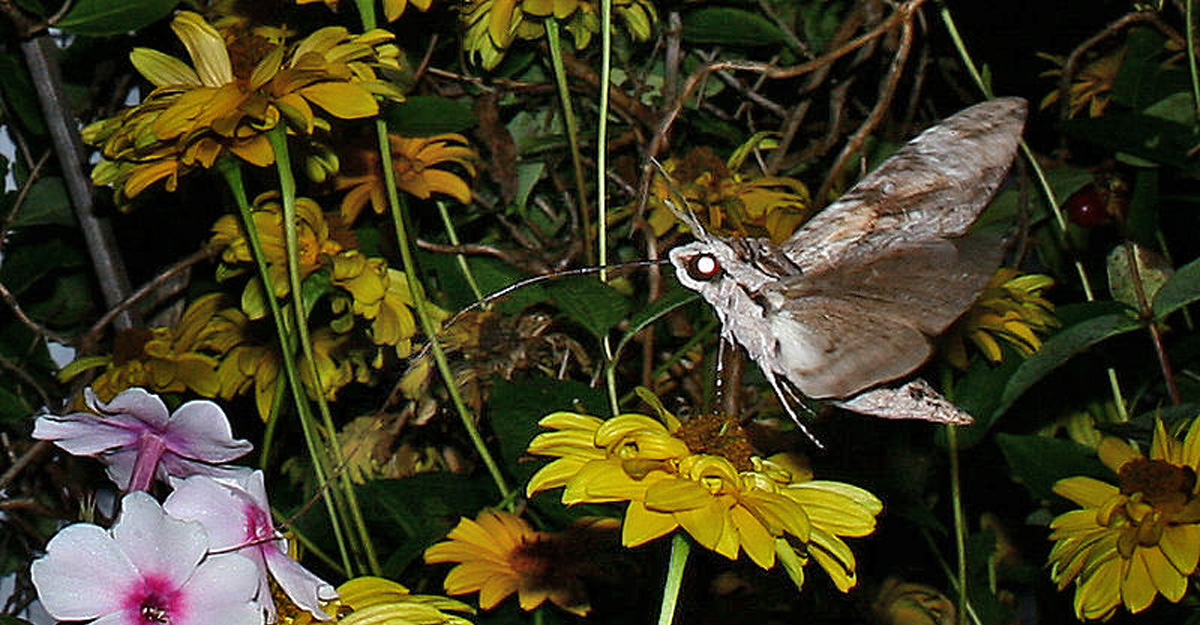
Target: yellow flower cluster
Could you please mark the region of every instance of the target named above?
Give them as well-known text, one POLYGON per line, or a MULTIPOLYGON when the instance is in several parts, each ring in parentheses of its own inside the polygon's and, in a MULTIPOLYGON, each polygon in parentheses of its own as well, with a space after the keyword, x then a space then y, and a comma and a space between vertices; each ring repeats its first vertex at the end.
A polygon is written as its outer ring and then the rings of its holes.
MULTIPOLYGON (((1121 47, 1087 62, 1076 72, 1068 89, 1067 113, 1069 117, 1074 117, 1084 110, 1093 118, 1102 116, 1111 99, 1111 93, 1125 58, 1125 48, 1121 47)), ((1038 52, 1039 57, 1056 64, 1057 68, 1045 71, 1039 76, 1061 79, 1065 58, 1038 52)), ((1057 84, 1054 89, 1044 97, 1039 106, 1040 109, 1045 109, 1057 103, 1061 95, 1057 84)))
MULTIPOLYGON (((544 19, 554 19, 565 22, 564 28, 573 36, 576 49, 586 48, 600 28, 597 0, 465 0, 461 9, 461 19, 466 29, 462 45, 468 54, 487 70, 493 68, 500 62, 510 46, 518 39, 530 40, 543 38, 545 32, 544 19)), ((631 37, 639 42, 648 39, 657 16, 653 3, 649 0, 614 0, 612 9, 624 22, 631 37)))
POLYGON ((1051 539, 1056 542, 1048 558, 1052 577, 1060 590, 1075 582, 1074 608, 1080 619, 1106 619, 1114 615, 1120 605, 1134 613, 1147 609, 1159 593, 1173 603, 1181 600, 1189 587, 1188 578, 1196 572, 1200 556, 1200 490, 1196 481, 1200 466, 1200 419, 1195 419, 1182 442, 1167 433, 1161 422, 1157 423, 1148 459, 1119 438, 1103 438, 1098 448, 1101 460, 1117 474, 1119 486, 1084 476, 1062 479, 1053 487, 1056 493, 1083 507, 1059 516, 1051 524, 1051 539))
POLYGON ((710 232, 723 236, 746 237, 768 237, 774 244, 784 241, 810 216, 812 208, 808 190, 802 182, 789 177, 770 177, 748 178, 736 173, 739 155, 735 154, 728 163, 721 160, 709 147, 694 148, 682 159, 670 159, 662 165, 670 180, 660 174, 654 176, 651 185, 648 222, 655 234, 660 236, 679 223, 670 205, 684 211, 679 199, 686 201, 687 208, 694 211, 710 232))
POLYGON ((399 49, 391 43, 395 36, 381 29, 354 36, 342 27, 328 26, 289 46, 275 36, 239 30, 231 41, 196 12, 180 11, 171 26, 191 56, 192 65, 153 49, 137 48, 130 54, 134 67, 156 87, 143 101, 114 117, 92 123, 83 130, 84 141, 101 147, 104 158, 91 172, 94 184, 115 186, 119 198, 132 197, 161 180, 173 191, 180 174, 196 166, 208 168, 227 153, 259 166, 273 164, 275 156, 265 133, 284 122, 292 132, 308 135, 316 128, 328 128, 328 123, 314 112, 314 106, 339 119, 367 118, 378 114, 377 96, 395 100, 403 99, 398 87, 377 77, 377 68, 398 68, 399 49))
POLYGON ((1041 348, 1042 342, 1038 334, 1044 334, 1060 325, 1054 313, 1054 305, 1042 296, 1042 292, 1053 285, 1053 278, 1040 274, 1022 274, 1014 268, 999 268, 985 287, 980 297, 946 335, 945 354, 951 364, 962 369, 968 368, 968 360, 964 338, 970 339, 992 363, 1002 361, 1003 354, 998 338, 1014 347, 1022 356, 1027 357, 1041 348))
POLYGON ((537 435, 528 448, 530 454, 558 457, 533 475, 526 490, 530 496, 543 490, 564 487, 563 504, 629 502, 621 531, 624 546, 640 545, 681 528, 703 546, 734 560, 742 550, 763 569, 772 568, 778 559, 798 586, 804 581, 803 568, 812 558, 827 572, 840 590, 845 591, 856 584, 855 557, 840 537, 860 537, 872 533, 882 505, 874 495, 858 487, 838 482, 809 480, 786 468, 786 464, 743 454, 745 447, 724 443, 714 448, 726 450, 723 455, 693 452, 698 445, 678 420, 663 410, 665 424, 645 415, 627 414, 604 420, 588 415, 564 412, 550 414, 539 423, 556 431, 537 435))

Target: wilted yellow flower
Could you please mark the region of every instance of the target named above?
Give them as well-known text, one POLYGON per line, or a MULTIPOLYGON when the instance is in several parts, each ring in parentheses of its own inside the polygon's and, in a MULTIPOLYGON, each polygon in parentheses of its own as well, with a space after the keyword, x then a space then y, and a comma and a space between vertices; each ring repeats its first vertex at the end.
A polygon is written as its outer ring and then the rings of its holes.
POLYGON ((390 625, 471 625, 470 621, 458 614, 470 614, 474 612, 470 606, 444 597, 431 595, 412 595, 406 587, 387 579, 367 576, 352 579, 338 587, 339 599, 321 604, 322 611, 332 616, 332 620, 318 621, 307 611, 297 607, 284 597, 283 601, 275 597, 278 610, 276 622, 282 625, 315 625, 319 623, 335 623, 343 625, 369 625, 383 623, 390 625))
POLYGON ((1014 268, 1000 268, 990 280, 977 300, 946 334, 945 353, 950 363, 964 370, 968 366, 965 339, 970 339, 992 363, 1001 361, 1003 352, 997 339, 1005 341, 1026 357, 1040 349, 1042 342, 1039 336, 1060 325, 1054 314, 1054 305, 1042 296, 1042 292, 1053 285, 1053 279, 1043 274, 1022 274, 1014 268))
MULTIPOLYGON (((460 19, 466 27, 463 43, 464 48, 484 69, 491 69, 497 65, 513 42, 518 39, 539 39, 545 35, 543 19, 554 19, 564 22, 564 29, 573 36, 576 49, 583 49, 590 43, 592 35, 598 32, 600 27, 598 4, 595 0, 465 0, 460 19)), ((657 18, 653 3, 648 0, 615 0, 612 5, 616 15, 623 20, 631 38, 640 42, 649 38, 653 24, 657 18)))
MULTIPOLYGON (((470 186, 457 174, 437 167, 449 163, 460 165, 471 177, 476 174, 475 163, 478 157, 466 138, 457 134, 447 133, 429 137, 415 138, 389 135, 392 162, 397 188, 422 199, 428 199, 434 192, 447 195, 465 204, 472 202, 470 186)), ((352 225, 369 199, 376 213, 384 213, 388 210, 385 187, 378 149, 363 149, 352 153, 336 179, 335 187, 339 190, 348 190, 341 203, 341 213, 344 223, 352 225)))
POLYGON ((516 591, 522 610, 533 610, 548 600, 563 609, 581 616, 586 615, 590 608, 581 575, 592 571, 597 553, 609 547, 606 543, 614 540, 616 522, 608 519, 588 519, 562 533, 537 531, 521 518, 503 511, 483 511, 473 520, 463 518, 447 536, 447 541, 436 544, 427 549, 424 556, 426 563, 457 563, 444 580, 445 592, 453 595, 479 592, 480 607, 489 610, 516 591))
POLYGON ((732 156, 729 163, 722 161, 709 147, 692 149, 683 159, 669 159, 662 167, 671 177, 670 182, 658 173, 652 180, 647 221, 658 237, 676 225, 678 221, 668 202, 683 210, 678 197, 682 197, 710 232, 723 236, 748 237, 767 237, 777 244, 788 238, 809 216, 812 208, 808 190, 800 181, 786 177, 769 177, 751 178, 735 173, 741 161, 738 153, 732 156))
POLYGON ((625 414, 606 420, 574 413, 558 412, 541 419, 540 425, 557 430, 537 436, 529 445, 529 453, 559 458, 535 473, 526 488, 527 495, 563 486, 563 504, 629 502, 622 529, 622 543, 633 547, 683 528, 700 544, 733 560, 742 550, 763 569, 773 567, 778 558, 798 586, 803 580, 803 566, 813 559, 828 572, 837 587, 845 592, 856 583, 854 555, 840 537, 870 535, 883 505, 871 493, 848 484, 828 481, 807 481, 805 476, 795 476, 782 464, 750 455, 736 422, 715 430, 702 418, 692 420, 709 435, 697 437, 669 413, 660 412, 665 424, 641 414, 625 414))
MULTIPOLYGON (((1074 117, 1086 108, 1090 117, 1100 117, 1109 104, 1113 87, 1125 57, 1125 48, 1122 47, 1088 62, 1077 70, 1068 89, 1068 116, 1074 117)), ((1041 77, 1051 77, 1057 80, 1062 76, 1062 66, 1067 62, 1065 58, 1038 52, 1039 57, 1054 63, 1060 67, 1042 72, 1041 77)), ((1044 97, 1038 108, 1045 109, 1059 101, 1060 92, 1057 86, 1044 97)))
MULTIPOLYGON (((389 22, 393 22, 403 14, 410 2, 414 7, 423 12, 428 10, 432 4, 432 0, 382 0, 385 18, 389 22)), ((323 2, 326 6, 332 10, 336 10, 341 3, 340 0, 296 0, 296 4, 300 5, 318 2, 323 2)))
POLYGON ((1191 423, 1183 443, 1168 434, 1161 422, 1157 423, 1148 459, 1121 440, 1110 437, 1103 439, 1098 448, 1101 460, 1117 474, 1119 487, 1088 477, 1073 477, 1057 481, 1054 492, 1083 507, 1059 516, 1051 524, 1051 539, 1056 541, 1049 556, 1052 578, 1061 590, 1074 581, 1076 588, 1074 607, 1080 619, 1108 619, 1121 604, 1134 613, 1147 609, 1159 593, 1172 602, 1178 602, 1188 590, 1188 579, 1196 570, 1200 555, 1200 503, 1196 479, 1200 464, 1200 418, 1191 423))
POLYGON ((66 381, 84 371, 102 366, 106 369, 90 384, 101 401, 108 401, 127 388, 142 387, 161 393, 191 391, 206 397, 216 397, 220 386, 217 370, 224 346, 213 337, 214 329, 210 321, 222 304, 222 296, 218 293, 200 297, 188 305, 175 326, 128 330, 117 334, 112 355, 84 357, 66 366, 59 376, 66 381))
POLYGON ((198 13, 181 10, 172 21, 172 28, 188 50, 193 65, 152 49, 137 48, 130 54, 134 67, 156 87, 141 103, 110 119, 95 122, 82 130, 86 142, 100 146, 105 159, 93 170, 93 181, 99 185, 114 184, 120 196, 131 197, 158 181, 166 180, 167 190, 174 190, 178 175, 194 166, 210 167, 226 152, 259 166, 274 163, 274 153, 264 133, 284 121, 292 131, 305 135, 329 124, 314 113, 313 105, 340 119, 358 119, 378 114, 377 96, 398 100, 403 98, 397 87, 375 76, 377 67, 397 67, 398 50, 391 42, 395 37, 383 29, 352 36, 344 27, 328 26, 291 45, 252 31, 239 31, 231 43, 198 13))

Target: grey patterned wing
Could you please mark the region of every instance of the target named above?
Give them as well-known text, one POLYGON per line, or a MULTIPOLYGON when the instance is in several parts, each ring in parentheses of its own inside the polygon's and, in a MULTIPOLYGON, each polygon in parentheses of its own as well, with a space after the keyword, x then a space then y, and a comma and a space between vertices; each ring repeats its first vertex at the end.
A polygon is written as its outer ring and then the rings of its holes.
POLYGON ((848 397, 864 389, 907 375, 926 361, 933 350, 929 338, 941 333, 976 299, 998 263, 1001 246, 991 237, 973 235, 957 240, 938 239, 894 248, 865 262, 843 265, 836 271, 793 278, 782 286, 781 296, 789 305, 769 316, 783 366, 781 374, 806 395, 817 398, 848 397))
POLYGON ((960 236, 967 231, 1003 180, 1013 160, 1026 114, 1027 102, 1019 98, 999 98, 969 107, 921 133, 785 241, 780 247, 803 272, 811 273, 823 272, 856 260, 882 254, 887 250, 924 241, 960 236))

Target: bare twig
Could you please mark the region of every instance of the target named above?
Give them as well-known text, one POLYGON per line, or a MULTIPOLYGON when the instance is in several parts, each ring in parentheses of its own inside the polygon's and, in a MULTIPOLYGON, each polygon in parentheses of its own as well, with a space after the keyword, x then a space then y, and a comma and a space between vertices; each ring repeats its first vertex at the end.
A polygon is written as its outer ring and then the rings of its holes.
POLYGON ((62 343, 69 346, 73 342, 68 338, 40 325, 29 317, 24 311, 16 298, 3 283, 0 283, 0 299, 3 299, 10 307, 19 321, 34 333, 47 339, 62 343))
POLYGON ((29 174, 27 179, 21 187, 10 209, 0 222, 0 251, 2 251, 6 239, 6 235, 16 217, 19 213, 30 191, 40 176, 41 171, 53 153, 47 149, 38 160, 29 174))
POLYGON ((866 120, 850 138, 845 145, 815 197, 818 205, 824 202, 839 173, 849 159, 859 152, 867 138, 880 124, 892 101, 913 42, 914 26, 911 20, 903 21, 899 47, 893 59, 886 78, 880 86, 879 97, 875 106, 866 120))

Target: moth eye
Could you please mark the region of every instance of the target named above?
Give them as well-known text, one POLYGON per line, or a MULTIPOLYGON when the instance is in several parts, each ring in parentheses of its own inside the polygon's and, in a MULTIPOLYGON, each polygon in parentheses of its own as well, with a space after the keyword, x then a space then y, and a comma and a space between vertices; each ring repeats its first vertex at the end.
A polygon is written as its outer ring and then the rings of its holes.
POLYGON ((707 254, 699 254, 688 259, 685 268, 689 276, 693 279, 699 281, 708 281, 718 277, 722 270, 720 264, 714 256, 707 254))

